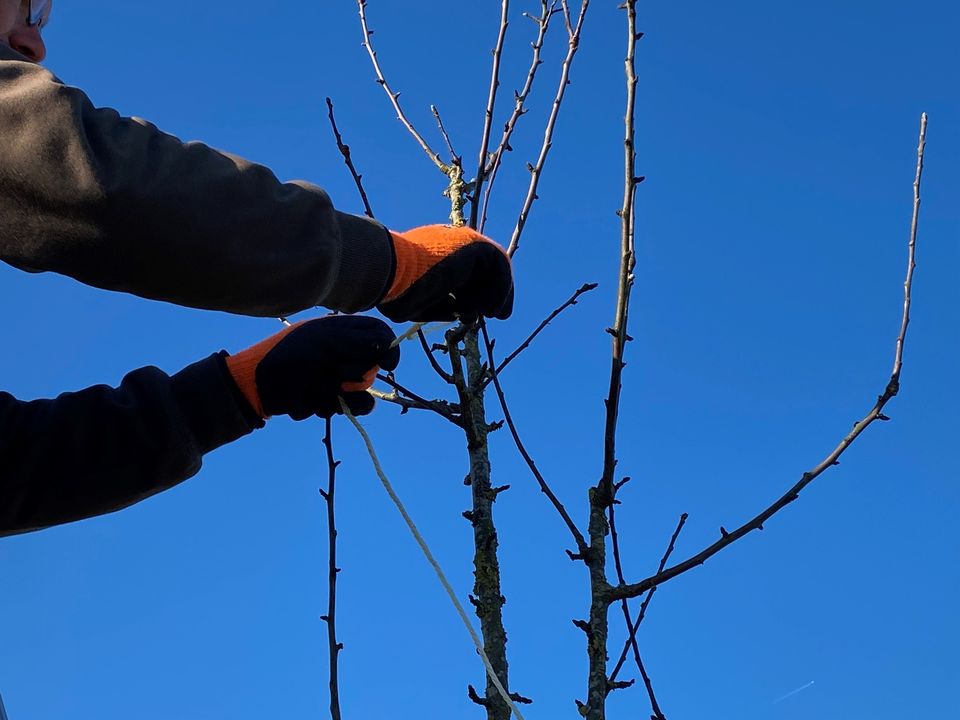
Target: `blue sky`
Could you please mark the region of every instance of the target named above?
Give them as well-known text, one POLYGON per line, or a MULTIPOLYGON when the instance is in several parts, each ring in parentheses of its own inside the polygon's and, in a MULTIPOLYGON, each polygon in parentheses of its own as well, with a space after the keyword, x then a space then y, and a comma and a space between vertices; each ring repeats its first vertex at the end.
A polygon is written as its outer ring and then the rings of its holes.
MULTIPOLYGON (((638 99, 638 267, 620 438, 620 470, 632 476, 619 513, 628 576, 638 579, 653 570, 680 512, 691 513, 675 557, 687 557, 757 512, 823 457, 869 408, 889 376, 899 318, 919 114, 930 115, 913 319, 908 337, 901 395, 887 407, 894 421, 874 427, 796 503, 757 533, 657 592, 640 640, 665 713, 671 720, 706 717, 747 719, 948 717, 959 713, 956 596, 960 593, 956 424, 959 193, 956 10, 950 3, 813 2, 789 6, 758 2, 639 5, 638 99)), ((326 549, 322 423, 275 419, 268 428, 210 456, 197 478, 121 513, 0 542, 0 688, 11 720, 326 717, 326 549)), ((82 4, 59 1, 47 32, 50 69, 100 104, 149 119, 166 131, 264 162, 282 178, 321 183, 343 210, 362 210, 326 123, 322 98, 330 95, 379 219, 398 230, 446 218, 443 179, 402 129, 372 76, 353 2, 273 6, 212 0, 199 6, 140 2, 82 4)), ((586 524, 586 489, 600 474, 602 421, 614 296, 622 183, 623 13, 594 0, 541 190, 517 258, 518 303, 512 320, 493 324, 502 354, 585 280, 601 283, 502 378, 530 451, 577 521, 586 524)), ((345 717, 481 716, 465 698, 466 683, 482 683, 482 670, 463 629, 379 485, 352 427, 335 424, 340 483, 342 694, 345 717)), ((171 372, 220 348, 238 350, 277 329, 271 321, 200 312, 99 291, 53 275, 32 276, 0 265, 3 389, 28 399, 119 379, 128 370, 151 363, 171 372)), ((586 573, 565 558, 566 532, 535 486, 504 431, 492 439, 496 483, 513 485, 498 503, 512 685, 535 700, 527 718, 573 717, 585 683, 583 637, 569 622, 587 612, 586 573)), ((475 158, 500 4, 369 1, 368 12, 383 66, 415 124, 439 146, 427 106, 437 104, 461 154, 475 158)), ((367 422, 384 464, 462 597, 472 584, 463 438, 436 418, 383 406, 367 422)), ((519 210, 565 47, 557 23, 528 115, 523 118, 495 196, 488 233, 506 240, 519 210)), ((537 4, 516 1, 504 63, 502 115, 524 76, 534 26, 517 14, 537 4)), ((410 345, 397 376, 426 395, 445 392, 410 345)), ((610 699, 613 718, 646 717, 645 694, 637 687, 610 699)))

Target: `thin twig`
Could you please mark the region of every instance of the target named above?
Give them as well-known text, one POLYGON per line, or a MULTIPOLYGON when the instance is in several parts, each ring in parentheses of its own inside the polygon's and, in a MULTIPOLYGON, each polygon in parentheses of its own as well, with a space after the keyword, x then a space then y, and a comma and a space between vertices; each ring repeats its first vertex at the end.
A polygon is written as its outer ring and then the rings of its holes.
POLYGON ((841 456, 866 428, 878 420, 884 421, 890 419, 881 412, 889 400, 896 396, 899 390, 904 344, 910 317, 911 293, 915 263, 915 250, 920 201, 920 187, 923 165, 927 117, 925 112, 921 117, 916 174, 913 186, 914 200, 908 252, 908 260, 904 291, 903 313, 897 339, 892 373, 884 391, 878 398, 874 406, 818 465, 802 475, 801 479, 777 500, 751 520, 730 532, 721 527, 721 538, 701 552, 674 566, 638 582, 613 588, 610 595, 611 600, 634 597, 702 564, 718 552, 754 530, 762 530, 765 522, 782 509, 797 499, 804 488, 829 468, 837 464, 841 456))
POLYGON ((443 322, 432 323, 422 322, 414 322, 409 325, 406 330, 394 339, 389 347, 393 348, 410 339, 416 336, 419 340, 425 355, 437 374, 447 382, 452 385, 453 381, 453 377, 444 372, 434 358, 425 338, 426 334, 449 327, 451 323, 443 322))
MULTIPOLYGON (((581 7, 576 26, 572 26, 568 21, 568 50, 562 64, 560 82, 548 119, 540 152, 535 165, 528 165, 531 175, 528 192, 519 215, 507 252, 512 257, 519 248, 519 241, 533 203, 537 198, 537 189, 544 165, 552 145, 552 137, 561 105, 568 85, 571 65, 578 48, 583 24, 589 4, 589 0, 581 0, 581 7)), ((567 0, 563 0, 562 5, 566 18, 570 18, 567 0)))
MULTIPOLYGON (((388 385, 398 392, 405 396, 410 400, 419 404, 419 409, 426 409, 431 410, 456 425, 461 425, 461 418, 455 413, 454 406, 450 403, 443 400, 428 400, 424 398, 400 384, 393 378, 388 375, 381 373, 377 373, 376 378, 388 385)), ((390 398, 384 397, 382 398, 388 401, 392 401, 390 398)))
POLYGON ((336 634, 336 602, 337 578, 340 570, 337 566, 337 532, 335 518, 335 497, 336 471, 340 462, 334 459, 332 444, 332 424, 330 418, 325 418, 325 434, 322 442, 325 447, 328 466, 328 487, 319 491, 326 503, 328 527, 328 607, 326 615, 322 616, 327 626, 329 657, 329 673, 330 711, 332 720, 341 720, 341 714, 339 698, 338 665, 339 654, 343 647, 342 643, 338 642, 336 634))
MULTIPOLYGON (((636 639, 636 635, 632 630, 633 623, 627 599, 623 599, 620 604, 629 638, 628 643, 632 648, 634 659, 647 691, 653 713, 652 720, 666 720, 657 700, 651 680, 643 662, 636 639)), ((615 514, 616 501, 608 507, 608 516, 610 527, 611 542, 617 576, 620 583, 625 583, 619 543, 619 538, 616 527, 615 514)), ((617 484, 617 490, 625 483, 626 479, 617 484)), ((614 681, 608 680, 608 685, 615 688, 614 681)))
POLYGON ((598 283, 586 283, 577 289, 573 295, 557 308, 543 321, 536 328, 523 342, 502 361, 496 369, 496 373, 501 373, 504 369, 511 362, 528 347, 535 338, 546 328, 548 324, 567 308, 576 305, 580 296, 598 287, 598 283))
POLYGON ((634 282, 635 253, 634 248, 634 199, 638 183, 635 174, 636 153, 635 148, 635 113, 637 77, 635 72, 636 20, 635 0, 626 1, 628 38, 625 66, 627 94, 625 120, 624 153, 625 171, 623 205, 618 212, 621 220, 621 240, 618 290, 614 322, 608 331, 613 337, 610 379, 606 405, 603 469, 601 483, 608 489, 612 488, 616 459, 616 434, 618 423, 626 343, 630 338, 627 332, 630 298, 634 282))
POLYGON ((471 205, 470 226, 476 228, 478 219, 479 204, 476 200, 478 197, 485 178, 488 159, 490 137, 494 114, 497 92, 500 84, 499 77, 501 58, 508 25, 508 18, 509 0, 502 0, 500 22, 497 40, 494 48, 490 82, 484 120, 482 138, 480 146, 476 182, 473 193, 474 201, 471 205))
MULTIPOLYGON (((550 19, 556 11, 557 0, 552 0, 548 7, 546 0, 541 0, 541 17, 535 18, 527 12, 523 14, 538 24, 538 34, 532 45, 532 59, 523 88, 514 94, 514 107, 511 115, 504 125, 504 130, 500 140, 484 173, 484 177, 489 178, 483 197, 482 211, 478 229, 482 234, 486 221, 488 207, 494 183, 501 165, 504 153, 512 150, 510 140, 520 117, 527 112, 525 102, 531 91, 537 71, 542 62, 540 56, 550 19)), ((474 196, 479 197, 479 188, 474 196)))
POLYGON ((488 676, 503 700, 518 719, 523 720, 523 716, 519 711, 491 665, 482 643, 457 596, 423 537, 400 499, 397 495, 383 470, 369 435, 357 419, 353 416, 345 402, 341 398, 340 402, 342 411, 359 432, 365 444, 376 472, 383 486, 399 511, 417 543, 439 580, 454 606, 458 615, 466 628, 483 663, 488 676))
POLYGON ((450 168, 430 146, 420 133, 415 129, 404 113, 399 103, 400 92, 394 92, 386 81, 378 60, 377 54, 369 40, 374 31, 368 29, 366 14, 366 0, 357 0, 359 15, 364 37, 363 44, 369 55, 377 77, 377 81, 386 92, 397 114, 397 117, 403 124, 438 168, 445 174, 449 173, 450 168))
POLYGON ((368 388, 366 391, 375 398, 401 407, 401 415, 410 410, 420 410, 433 411, 432 408, 416 401, 403 396, 397 391, 385 392, 376 388, 368 388))
POLYGON ((915 267, 915 248, 921 200, 920 193, 927 121, 927 113, 922 113, 919 139, 917 153, 918 159, 913 189, 914 202, 912 212, 907 273, 904 285, 904 310, 902 318, 900 332, 898 336, 892 375, 892 380, 899 388, 899 378, 902 366, 903 348, 908 324, 910 319, 909 314, 911 299, 912 280, 915 267))
MULTIPOLYGON (((615 682, 618 674, 623 665, 640 625, 645 617, 649 605, 656 588, 650 588, 641 604, 640 610, 633 624, 629 629, 629 636, 624 644, 623 650, 609 679, 610 684, 615 682)), ((672 535, 665 552, 660 561, 657 572, 661 572, 675 549, 676 542, 688 518, 688 513, 682 513, 677 526, 672 535)))
POLYGON ((334 107, 330 97, 326 97, 326 102, 328 109, 328 115, 335 137, 337 145, 352 176, 359 192, 363 203, 366 215, 374 219, 374 215, 369 202, 368 197, 362 184, 362 175, 358 173, 352 161, 350 147, 344 143, 335 121, 334 114, 334 107))
POLYGON ((451 162, 460 163, 462 159, 455 151, 448 133, 443 123, 438 110, 435 105, 431 104, 430 109, 437 123, 439 130, 451 156, 451 162))
POLYGON ((640 674, 647 692, 653 714, 650 720, 666 720, 656 698, 650 677, 640 656, 637 653, 636 660, 640 674))
POLYGON ((417 334, 422 348, 429 362, 436 373, 442 379, 449 384, 453 384, 453 376, 442 369, 435 357, 431 349, 422 330, 418 329, 417 334))
POLYGON ((488 335, 485 323, 481 323, 480 327, 483 335, 492 378, 501 407, 504 413, 504 417, 519 451, 538 483, 541 490, 548 498, 563 520, 570 532, 577 546, 577 550, 581 557, 587 552, 587 544, 583 535, 572 520, 566 509, 546 482, 524 445, 517 430, 506 402, 505 394, 500 383, 493 354, 493 344, 488 335))

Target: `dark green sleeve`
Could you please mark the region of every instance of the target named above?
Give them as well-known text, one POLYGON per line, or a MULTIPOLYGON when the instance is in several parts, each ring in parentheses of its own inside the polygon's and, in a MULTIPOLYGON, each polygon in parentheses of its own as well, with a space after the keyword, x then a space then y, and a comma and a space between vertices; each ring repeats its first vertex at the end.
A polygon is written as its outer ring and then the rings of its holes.
POLYGON ((129 373, 118 387, 96 386, 48 400, 21 401, 6 393, 0 393, 0 536, 16 534, 118 510, 182 482, 199 471, 203 455, 252 431, 263 424, 250 410, 230 378, 222 357, 214 355, 170 376, 151 366, 129 373))
POLYGON ((85 94, 0 44, 0 259, 26 271, 55 271, 94 286, 188 306, 262 316, 286 315, 318 304, 346 312, 368 309, 381 297, 392 271, 393 251, 388 231, 377 222, 336 210, 324 190, 306 182, 281 183, 268 168, 195 142, 185 143, 140 119, 123 117, 114 110, 94 107, 85 94))

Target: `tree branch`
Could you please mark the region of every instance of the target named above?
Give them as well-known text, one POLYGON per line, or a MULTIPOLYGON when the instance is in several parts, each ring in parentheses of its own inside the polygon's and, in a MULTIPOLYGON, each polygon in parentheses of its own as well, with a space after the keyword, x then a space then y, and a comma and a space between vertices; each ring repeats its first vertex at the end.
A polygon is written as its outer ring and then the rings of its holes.
POLYGON ((403 124, 438 168, 445 174, 449 174, 450 168, 430 146, 420 133, 413 126, 404 113, 399 103, 400 92, 394 92, 386 81, 378 60, 377 53, 373 48, 370 39, 373 33, 368 27, 366 16, 366 0, 357 0, 359 16, 364 36, 363 45, 371 59, 377 77, 377 81, 386 92, 397 114, 397 117, 403 124))
POLYGON ((461 163, 461 158, 454 149, 449 135, 444 125, 438 110, 435 105, 431 104, 430 109, 435 119, 442 137, 451 156, 451 161, 457 163, 461 163))
POLYGON ((417 334, 423 351, 436 374, 448 384, 453 384, 453 376, 443 370, 435 358, 422 329, 418 329, 417 334))
MULTIPOLYGON (((645 617, 648 606, 657 587, 650 589, 641 604, 640 610, 635 621, 629 629, 629 636, 624 644, 623 650, 609 679, 610 684, 616 682, 617 676, 625 661, 639 627, 645 617)), ((661 572, 675 549, 675 544, 688 518, 688 513, 682 513, 677 526, 671 537, 665 552, 660 561, 657 572, 661 572)))
POLYGON ((409 409, 420 409, 431 410, 456 425, 461 426, 461 419, 459 415, 461 407, 443 400, 428 400, 415 393, 402 385, 389 375, 378 372, 376 378, 393 388, 397 392, 407 397, 407 402, 402 398, 395 398, 385 393, 377 393, 372 390, 367 390, 375 396, 388 402, 393 402, 409 409))
MULTIPOLYGON (((589 0, 581 0, 581 8, 575 28, 568 21, 568 50, 562 64, 560 82, 548 119, 540 152, 535 165, 528 165, 531 175, 528 192, 519 215, 507 252, 512 257, 518 250, 520 237, 527 221, 532 204, 537 198, 536 192, 543 168, 551 147, 553 134, 561 105, 568 85, 571 65, 578 49, 583 24, 589 4, 589 0)), ((562 0, 561 4, 564 10, 565 17, 569 17, 568 0, 562 0)))
POLYGON ((546 495, 566 525, 574 539, 580 557, 584 557, 588 549, 585 538, 572 520, 564 505, 558 499, 543 477, 532 458, 527 451, 519 435, 507 405, 505 395, 501 386, 495 364, 493 353, 494 344, 490 339, 486 329, 485 323, 481 323, 481 330, 483 334, 491 375, 501 407, 504 413, 504 417, 519 451, 538 483, 542 492, 546 495))
POLYGON ((334 114, 334 107, 330 97, 326 97, 326 102, 328 109, 328 117, 331 124, 338 148, 344 158, 346 164, 351 173, 357 187, 363 203, 366 215, 371 218, 375 218, 364 188, 362 184, 362 175, 358 173, 352 161, 350 147, 344 143, 335 121, 334 114))
POLYGON ((915 265, 915 251, 920 202, 920 187, 923 165, 927 117, 925 113, 921 116, 920 134, 917 154, 918 158, 914 185, 914 200, 909 243, 902 318, 897 339, 892 373, 886 387, 872 408, 819 464, 802 475, 801 479, 772 504, 752 519, 730 533, 721 527, 721 538, 701 552, 682 562, 637 583, 619 586, 611 590, 611 598, 615 600, 636 596, 702 564, 718 552, 754 530, 762 530, 765 522, 778 512, 798 498, 801 491, 831 466, 838 464, 839 459, 851 444, 872 424, 878 420, 884 421, 890 419, 882 412, 887 402, 898 394, 905 338, 910 316, 912 282, 915 265))
MULTIPOLYGON (((635 631, 632 630, 633 624, 627 599, 622 599, 621 607, 628 635, 628 645, 632 648, 634 659, 647 691, 653 713, 653 720, 666 720, 659 705, 649 676, 642 659, 636 639, 635 631)), ((615 509, 617 502, 613 501, 608 510, 608 519, 610 527, 611 542, 617 576, 620 584, 625 584, 623 569, 615 520, 615 509)), ((619 490, 630 478, 626 478, 616 485, 615 492, 619 490)), ((616 687, 614 677, 612 680, 608 679, 608 684, 610 688, 616 687)))
MULTIPOLYGON (((625 599, 620 601, 620 607, 623 612, 623 619, 627 626, 628 639, 627 644, 633 648, 633 658, 647 691, 647 695, 650 699, 650 707, 653 711, 653 720, 667 720, 657 701, 657 697, 653 690, 653 684, 640 656, 640 649, 637 645, 637 634, 632 630, 633 622, 630 618, 630 607, 625 599)), ((620 539, 617 533, 617 525, 615 509, 617 502, 612 502, 609 511, 610 533, 610 542, 613 548, 613 558, 617 571, 617 578, 622 585, 625 581, 623 575, 623 564, 620 559, 620 539)), ((607 680, 607 685, 612 689, 616 687, 616 677, 612 680, 607 680)), ((618 490, 630 478, 625 479, 616 485, 618 490)))
POLYGON ((426 559, 431 566, 465 627, 481 659, 498 700, 504 704, 507 720, 512 712, 519 720, 523 720, 523 716, 515 706, 512 696, 507 692, 505 682, 501 682, 499 675, 471 623, 453 588, 419 530, 403 504, 383 470, 369 434, 351 413, 345 402, 340 398, 342 412, 354 426, 362 437, 378 478, 399 512, 426 559))
MULTIPOLYGON (((613 478, 616 467, 616 436, 625 344, 628 338, 626 331, 630 293, 633 285, 633 236, 635 180, 634 124, 636 79, 634 53, 637 38, 635 0, 627 0, 621 7, 626 9, 628 38, 625 63, 626 85, 626 109, 624 125, 624 151, 626 172, 623 205, 619 213, 621 220, 621 245, 617 302, 613 330, 612 357, 609 392, 605 404, 605 420, 602 473, 597 485, 589 490, 589 519, 590 551, 586 562, 590 575, 590 634, 588 638, 588 664, 587 701, 582 710, 586 720, 604 720, 606 699, 611 687, 606 672, 607 654, 609 595, 610 587, 606 574, 606 536, 610 528, 605 512, 612 506, 616 489, 613 478)), ((571 28, 569 8, 565 0, 562 4, 565 22, 572 41, 571 50, 575 50, 574 38, 578 38, 583 19, 582 11, 575 30, 571 28)))
POLYGON ((342 643, 338 642, 336 632, 336 601, 337 577, 340 570, 337 566, 337 535, 334 504, 336 479, 336 469, 340 463, 334 459, 332 444, 332 425, 331 418, 325 418, 325 434, 322 442, 325 447, 328 466, 328 485, 326 490, 321 489, 320 493, 326 502, 328 527, 328 605, 327 614, 322 617, 327 626, 329 658, 330 711, 332 720, 341 720, 341 714, 339 698, 338 669, 339 654, 343 647, 342 643))
POLYGON ((613 326, 608 331, 613 336, 611 369, 608 395, 605 402, 606 408, 603 468, 601 482, 608 492, 612 491, 613 479, 616 463, 616 433, 618 422, 625 348, 630 337, 627 332, 630 298, 634 282, 635 251, 634 246, 634 201, 637 185, 635 169, 636 157, 634 142, 635 130, 634 125, 637 77, 635 73, 636 19, 635 0, 629 0, 625 3, 628 19, 628 45, 625 66, 627 90, 624 149, 625 174, 623 204, 618 213, 621 220, 621 246, 617 301, 613 326))
POLYGON ((557 308, 543 321, 538 326, 519 346, 504 359, 496 369, 497 374, 502 372, 507 365, 511 362, 528 347, 535 338, 546 328, 548 324, 567 308, 576 305, 580 296, 598 287, 598 283, 586 283, 576 290, 574 294, 561 305, 557 308))
POLYGON ((479 204, 476 200, 479 195, 486 173, 490 138, 497 92, 500 84, 499 76, 501 57, 508 25, 508 16, 509 0, 502 0, 500 22, 497 40, 493 52, 493 59, 491 71, 491 77, 485 114, 482 137, 479 154, 476 182, 473 195, 474 201, 471 206, 470 226, 476 228, 478 218, 479 204))
MULTIPOLYGON (((532 45, 532 61, 522 90, 515 93, 513 111, 504 126, 503 134, 484 174, 489 180, 483 198, 482 211, 478 229, 482 234, 486 221, 487 211, 494 182, 502 162, 503 153, 512 150, 510 140, 517 122, 522 115, 526 113, 525 102, 532 88, 537 71, 542 62, 540 56, 550 19, 554 13, 558 0, 552 0, 548 7, 546 0, 541 0, 541 16, 537 19, 527 13, 523 14, 538 24, 538 34, 532 45)), ((474 197, 479 197, 479 187, 474 197)))
MULTIPOLYGON (((463 412, 463 425, 470 462, 471 509, 468 516, 472 526, 474 538, 474 607, 481 624, 484 649, 504 687, 508 687, 507 635, 503 624, 502 607, 505 601, 502 591, 498 553, 498 535, 493 516, 494 503, 497 496, 492 484, 488 442, 489 427, 486 422, 484 396, 476 390, 481 384, 484 374, 480 359, 478 337, 475 329, 462 325, 445 333, 452 374, 463 412), (459 343, 462 339, 464 346, 462 352, 459 343)), ((502 702, 488 677, 485 696, 487 720, 508 720, 511 709, 502 702)))

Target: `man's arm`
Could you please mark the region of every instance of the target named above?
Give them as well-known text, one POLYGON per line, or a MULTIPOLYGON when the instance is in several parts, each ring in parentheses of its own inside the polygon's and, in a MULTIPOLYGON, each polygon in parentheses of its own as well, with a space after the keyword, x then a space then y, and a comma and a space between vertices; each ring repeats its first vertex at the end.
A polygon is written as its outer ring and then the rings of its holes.
POLYGON ((6 393, 0 393, 0 536, 15 534, 118 510, 173 486, 197 473, 203 455, 252 431, 263 423, 250 409, 232 381, 221 356, 211 356, 170 377, 152 366, 129 373, 118 387, 97 386, 49 400, 21 401, 6 393))
POLYGON ((373 410, 374 398, 366 392, 379 369, 393 371, 400 361, 400 347, 394 346, 395 334, 383 321, 366 316, 336 315, 297 323, 234 355, 216 354, 170 376, 151 366, 126 375, 119 387, 97 386, 49 400, 22 401, 0 392, 0 536, 20 533, 118 510, 168 488, 196 474, 203 455, 252 431, 273 415, 287 415, 296 420, 339 413, 344 401, 353 415, 365 415, 373 410))
POLYGON ((142 120, 122 117, 112 109, 95 108, 83 92, 60 82, 44 68, 28 62, 16 52, 0 44, 0 259, 26 271, 56 271, 95 286, 195 307, 264 316, 288 314, 317 304, 348 312, 369 308, 386 292, 393 272, 393 252, 389 232, 376 222, 337 211, 323 189, 304 182, 280 183, 269 169, 194 142, 185 144, 142 120))

